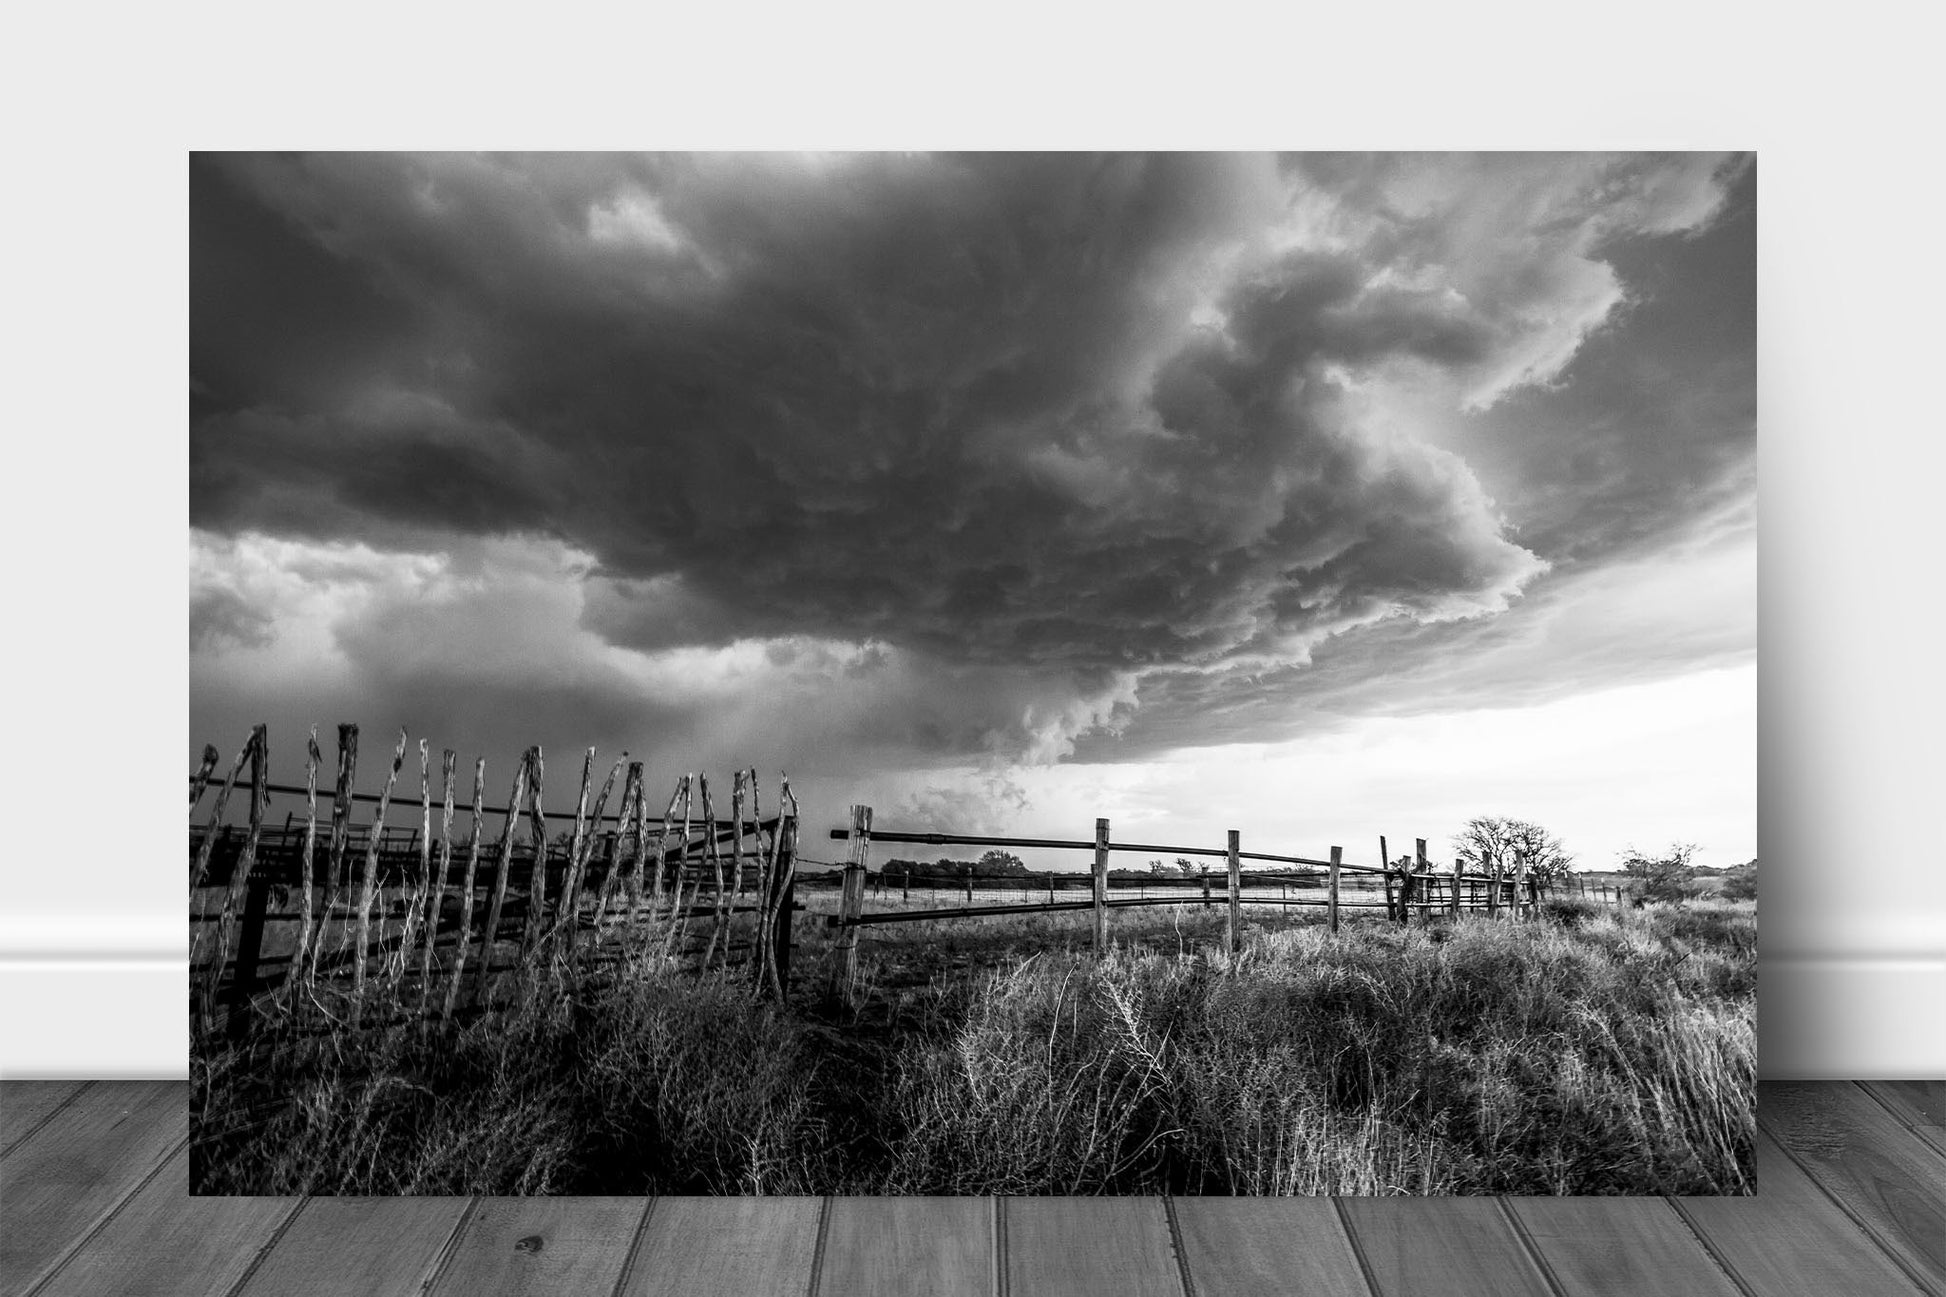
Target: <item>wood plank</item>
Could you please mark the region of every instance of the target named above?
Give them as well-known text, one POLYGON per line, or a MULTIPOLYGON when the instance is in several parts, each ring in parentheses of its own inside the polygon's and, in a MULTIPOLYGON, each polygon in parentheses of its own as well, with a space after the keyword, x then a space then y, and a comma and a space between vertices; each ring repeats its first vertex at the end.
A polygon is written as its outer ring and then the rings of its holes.
POLYGON ((22 1141, 59 1108, 89 1083, 82 1080, 9 1080, 4 1085, 4 1103, 0 1103, 0 1150, 8 1151, 22 1141))
POLYGON ((821 1203, 817 1198, 663 1197, 654 1201, 623 1287, 623 1297, 745 1297, 750 1294, 800 1294, 808 1287, 816 1252, 821 1203))
POLYGON ((1790 1159, 1776 1142, 1760 1130, 1756 1149, 1758 1194, 1753 1196, 1685 1197, 1670 1200, 1715 1253, 1747 1287, 1764 1297, 1830 1297, 1841 1292, 1849 1297, 1912 1297, 1921 1291, 1790 1159))
POLYGON ((462 1234, 448 1264, 429 1296, 472 1297, 483 1292, 502 1297, 564 1294, 605 1294, 614 1291, 649 1202, 640 1198, 500 1198, 482 1200, 462 1234))
POLYGON ((1172 1203, 1180 1234, 1183 1258, 1194 1292, 1205 1297, 1283 1297, 1295 1293, 1332 1294, 1336 1297, 1368 1297, 1371 1293, 1339 1213, 1328 1198, 1238 1198, 1180 1197, 1172 1203))
POLYGON ((1903 1122, 1926 1144, 1946 1157, 1946 1080, 1903 1080, 1898 1081, 1868 1081, 1859 1083, 1891 1111, 1894 1118, 1903 1122))
POLYGON ((1892 1081, 1864 1081, 1858 1083, 1885 1105, 1900 1122, 1911 1127, 1946 1127, 1946 1080, 1896 1080, 1892 1081))
POLYGON ((1605 1197, 1506 1198, 1505 1202, 1566 1297, 1738 1297, 1738 1290, 1672 1206, 1665 1199, 1605 1197))
POLYGON ((304 1201, 296 1198, 198 1197, 188 1194, 189 1154, 183 1147, 58 1271, 36 1297, 196 1297, 227 1292, 248 1270, 304 1201))
POLYGON ((984 1297, 993 1290, 995 1206, 992 1199, 971 1197, 847 1197, 834 1199, 828 1207, 818 1292, 866 1297, 984 1297))
POLYGON ((1552 1297, 1539 1267, 1494 1199, 1477 1197, 1402 1198, 1338 1198, 1354 1242, 1363 1258, 1379 1297, 1401 1297, 1429 1293, 1453 1297, 1552 1297))
POLYGON ((311 1199, 241 1289, 237 1297, 414 1297, 430 1282, 470 1203, 464 1197, 334 1198, 311 1199))
POLYGON ((1946 1164, 1857 1086, 1841 1083, 1771 1083, 1760 1087, 1759 1123, 1806 1167, 1815 1181, 1862 1223, 1868 1233, 1934 1292, 1946 1292, 1946 1164))
POLYGON ((1005 1267, 1009 1292, 1036 1297, 1091 1297, 1111 1293, 1119 1297, 1182 1297, 1182 1284, 1160 1198, 1041 1198, 1000 1199, 1005 1241, 1005 1267))
POLYGON ((26 1291, 68 1250, 137 1189, 174 1149, 186 1143, 186 1087, 182 1081, 97 1082, 60 1110, 0 1162, 0 1194, 6 1202, 7 1229, 0 1231, 0 1297, 26 1291))

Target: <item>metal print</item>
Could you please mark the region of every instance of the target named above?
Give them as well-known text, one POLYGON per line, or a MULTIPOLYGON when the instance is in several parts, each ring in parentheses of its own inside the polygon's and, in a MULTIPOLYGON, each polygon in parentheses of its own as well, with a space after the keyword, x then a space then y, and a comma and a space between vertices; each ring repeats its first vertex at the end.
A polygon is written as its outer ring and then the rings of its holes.
POLYGON ((192 1185, 201 1194, 1745 1194, 1753 1191, 1756 854, 1754 159, 1736 155, 222 155, 191 157, 189 988, 192 1185))

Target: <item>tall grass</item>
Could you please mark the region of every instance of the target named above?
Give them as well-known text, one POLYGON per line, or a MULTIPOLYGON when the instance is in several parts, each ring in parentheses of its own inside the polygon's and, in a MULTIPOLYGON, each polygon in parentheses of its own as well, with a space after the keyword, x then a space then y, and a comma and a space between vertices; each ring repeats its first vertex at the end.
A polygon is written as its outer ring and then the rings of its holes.
POLYGON ((1214 915, 1117 915, 1118 948, 1099 961, 1080 947, 1086 922, 1066 915, 911 926, 866 946, 861 958, 872 998, 856 1013, 818 998, 820 937, 800 949, 802 998, 788 1010, 753 1005, 739 973, 702 976, 647 964, 603 985, 536 982, 517 1004, 447 1037, 403 1027, 353 1038, 340 1034, 204 1063, 194 1141, 199 1192, 484 1193, 1447 1193, 1743 1193, 1752 1191, 1754 906, 1715 901, 1618 913, 1567 901, 1522 924, 1469 916, 1430 927, 1271 921, 1250 930, 1234 961, 1219 953, 1214 915))

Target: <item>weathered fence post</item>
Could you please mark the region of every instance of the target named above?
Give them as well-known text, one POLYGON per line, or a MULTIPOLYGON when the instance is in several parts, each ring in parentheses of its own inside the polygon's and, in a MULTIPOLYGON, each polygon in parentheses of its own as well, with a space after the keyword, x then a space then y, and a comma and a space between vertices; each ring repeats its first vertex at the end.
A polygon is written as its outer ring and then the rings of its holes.
POLYGON ((220 759, 220 754, 214 745, 206 743, 203 752, 199 769, 191 780, 189 799, 189 811, 193 814, 210 781, 215 767, 220 759))
MULTIPOLYGON (((639 896, 639 879, 645 845, 640 828, 643 811, 643 762, 627 762, 622 798, 617 815, 617 828, 605 857, 604 877, 596 898, 592 919, 592 942, 598 950, 605 932, 604 924, 612 906, 618 916, 622 909, 621 881, 625 860, 622 848, 625 839, 633 844, 627 859, 633 866, 629 876, 631 890, 639 896)), ((741 870, 742 822, 739 816, 737 831, 738 866, 741 870)), ((741 802, 744 773, 737 773, 739 807, 741 802)), ((759 832, 758 867, 762 870, 761 836, 759 832)))
POLYGON ((1209 870, 1207 864, 1201 864, 1199 868, 1203 908, 1208 909, 1212 907, 1212 900, 1209 876, 1209 870))
POLYGON ((468 948, 471 942, 473 900, 482 836, 485 758, 476 758, 475 786, 468 846, 468 861, 459 897, 459 912, 449 986, 441 1012, 441 1024, 450 1020, 461 983, 468 948))
POLYGON ((529 913, 522 939, 520 962, 524 964, 528 953, 540 935, 546 914, 548 847, 542 798, 544 790, 544 754, 538 745, 531 749, 527 810, 534 862, 529 884, 529 913))
POLYGON ((787 1004, 790 984, 795 897, 795 861, 799 828, 797 803, 786 778, 782 782, 780 794, 779 846, 773 871, 773 883, 777 888, 773 945, 771 959, 773 990, 779 1005, 787 1004), (790 807, 788 814, 782 809, 786 801, 790 807))
POLYGON ((452 855, 452 827, 455 791, 456 752, 444 748, 442 758, 442 784, 443 794, 442 837, 436 879, 431 880, 426 910, 424 941, 420 971, 420 1001, 422 1016, 426 1016, 432 1003, 433 973, 435 950, 445 891, 452 855))
POLYGON ((1391 863, 1389 858, 1387 839, 1383 834, 1379 836, 1379 860, 1382 872, 1381 877, 1384 885, 1387 921, 1396 920, 1394 897, 1394 886, 1391 863))
MULTIPOLYGON (((484 1008, 490 1007, 493 950, 497 940, 512 862, 522 800, 528 788, 528 778, 534 762, 536 749, 530 747, 524 754, 517 768, 509 796, 505 820, 497 852, 494 885, 481 938, 481 955, 475 999, 484 1008)), ((458 973, 456 969, 454 987, 457 991, 458 973)))
POLYGON ((417 881, 409 888, 402 884, 400 892, 404 902, 399 947, 386 961, 389 979, 398 989, 400 998, 403 1002, 403 981, 423 915, 425 895, 430 883, 431 862, 430 815, 431 805, 429 745, 422 737, 418 742, 421 771, 422 818, 414 833, 420 862, 417 881))
POLYGON ((1501 906, 1504 888, 1504 858, 1501 852, 1496 850, 1493 855, 1488 910, 1489 917, 1497 917, 1501 906))
POLYGON ((972 870, 972 862, 965 862, 962 869, 963 875, 965 902, 970 906, 973 901, 972 870))
POLYGON ((561 932, 566 943, 571 947, 575 939, 575 909, 584 850, 590 845, 593 834, 598 831, 599 806, 595 807, 596 822, 590 826, 590 796, 593 791, 592 776, 597 749, 591 745, 584 753, 584 767, 576 802, 574 821, 561 892, 557 899, 555 929, 561 932))
POLYGON ((1514 911, 1516 918, 1521 917, 1529 903, 1525 888, 1528 872, 1528 860, 1526 851, 1516 852, 1516 865, 1514 911))
POLYGON ((231 997, 227 1021, 227 1035, 232 1042, 241 1042, 249 1033, 252 1016, 252 1003, 258 984, 258 974, 271 883, 265 870, 255 870, 248 881, 231 987, 231 997))
POLYGON ((248 904, 245 889, 253 874, 265 813, 268 807, 267 728, 261 724, 254 726, 249 742, 251 790, 246 840, 232 873, 219 916, 217 952, 209 970, 207 1003, 213 1008, 220 978, 231 949, 230 937, 238 906, 248 904))
POLYGON ((1343 851, 1341 846, 1333 845, 1330 850, 1330 859, 1328 889, 1328 919, 1330 931, 1334 933, 1339 932, 1340 918, 1340 877, 1343 851))
POLYGON ((1239 950, 1241 889, 1240 868, 1240 832, 1234 828, 1227 832, 1227 877, 1228 915, 1226 941, 1227 952, 1233 959, 1239 950))
POLYGON ((1105 955, 1107 949, 1106 928, 1107 877, 1110 833, 1110 821, 1106 818, 1097 818, 1096 825, 1093 867, 1093 933, 1094 949, 1097 956, 1105 955))
POLYGON ((296 991, 308 966, 306 955, 313 937, 314 915, 314 880, 313 860, 316 842, 316 783, 321 754, 317 741, 317 727, 310 727, 307 749, 306 798, 306 822, 298 866, 299 926, 291 963, 285 982, 285 993, 289 1002, 295 1004, 296 991))
POLYGON ((1463 859, 1455 856, 1452 873, 1452 890, 1450 900, 1450 913, 1455 920, 1459 917, 1462 909, 1463 859))
POLYGON ((1422 919, 1430 923, 1432 901, 1430 867, 1426 850, 1428 842, 1424 839, 1415 839, 1415 847, 1412 882, 1419 895, 1419 907, 1422 919))
POLYGON ((863 886, 867 866, 872 815, 872 807, 855 803, 850 809, 849 852, 842 880, 838 961, 836 989, 845 1005, 851 1003, 855 983, 858 931, 855 922, 862 910, 863 886))
MULTIPOLYGON (((361 880, 354 974, 354 995, 358 997, 353 1012, 353 1025, 357 1025, 362 1017, 367 962, 370 951, 370 923, 379 867, 385 817, 407 746, 407 733, 402 727, 389 774, 380 798, 366 854, 364 873, 361 880)), ((383 925, 379 938, 383 942, 383 925)))

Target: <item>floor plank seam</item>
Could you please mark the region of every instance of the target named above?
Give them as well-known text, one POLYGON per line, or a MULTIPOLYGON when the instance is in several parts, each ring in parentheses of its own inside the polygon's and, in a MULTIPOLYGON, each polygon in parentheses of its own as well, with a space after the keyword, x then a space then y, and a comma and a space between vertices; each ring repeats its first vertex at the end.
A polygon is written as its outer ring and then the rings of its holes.
POLYGON ((141 1179, 60 1255, 20 1297, 33 1297, 40 1292, 114 1220, 130 1202, 161 1174, 177 1154, 186 1151, 190 1143, 186 1136, 181 1141, 171 1147, 141 1179))
POLYGON ((658 1200, 657 1196, 649 1195, 643 1211, 636 1224, 633 1236, 620 1268, 613 1291, 614 1297, 621 1297, 625 1294, 637 1260, 644 1243, 650 1219, 655 1212, 658 1200))
POLYGON ((1569 1297, 1566 1287, 1544 1256, 1540 1248, 1506 1198, 1496 1195, 1493 1200, 1509 1226, 1518 1243, 1536 1267, 1542 1278, 1544 1284, 1555 1297, 1569 1297))
POLYGON ((1763 1297, 1752 1284, 1744 1278, 1721 1252, 1685 1208, 1681 1200, 1674 1196, 1664 1194, 1664 1200, 1732 1286, 1744 1297, 1763 1297))
POLYGON ((819 1297, 832 1208, 832 1197, 826 1194, 820 1201, 818 1227, 806 1293, 806 1297, 819 1297))
POLYGON ((992 1280, 991 1289, 995 1297, 1009 1297, 1009 1282, 1006 1270, 1006 1259, 1007 1255, 1005 1198, 1000 1195, 993 1195, 990 1200, 992 1207, 992 1280))
POLYGON ((1845 1083, 1862 1092, 1867 1098, 1871 1105, 1883 1110, 1891 1119, 1902 1128, 1916 1133, 1917 1127, 1910 1117, 1903 1113, 1869 1085, 1861 1081, 1854 1080, 1845 1083))
POLYGON ((95 1083, 91 1080, 83 1080, 83 1082, 51 1110, 44 1114, 17 1137, 0 1150, 0 1160, 10 1155, 24 1144, 71 1105, 95 1083))
POLYGON ((470 1196, 467 1203, 420 1286, 421 1297, 431 1294, 445 1275, 457 1257, 461 1241, 481 1208, 483 1199, 478 1196, 470 1196))
POLYGON ((299 1197, 292 1208, 272 1230, 243 1271, 225 1292, 225 1297, 238 1297, 262 1267, 272 1251, 283 1238, 312 1200, 308 1195, 299 1197))
POLYGON ((1808 1162, 1795 1151, 1773 1125, 1760 1119, 1759 1126, 1810 1181, 1817 1190, 1885 1257, 1921 1292, 1932 1297, 1946 1297, 1922 1275, 1916 1271, 1875 1229, 1843 1201, 1808 1162))
POLYGON ((1381 1289, 1361 1241, 1347 1213, 1343 1198, 1333 1195, 1330 1201, 1365 1284, 1367 1297, 1380 1297, 1381 1289))
POLYGON ((1903 1129, 1914 1137, 1913 1141, 1928 1152, 1946 1160, 1946 1149, 1929 1137, 1929 1133, 1943 1129, 1933 1123, 1916 1121, 1908 1114, 1902 1112, 1867 1082, 1849 1082, 1865 1092, 1874 1104, 1883 1110, 1903 1129))
POLYGON ((1197 1297, 1196 1287, 1190 1270, 1187 1250, 1176 1211, 1173 1195, 1165 1194, 1161 1198, 1172 1250, 1176 1261, 1179 1280, 1184 1297, 1197 1297))

